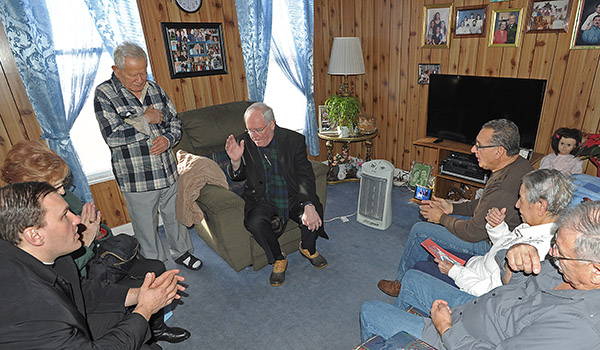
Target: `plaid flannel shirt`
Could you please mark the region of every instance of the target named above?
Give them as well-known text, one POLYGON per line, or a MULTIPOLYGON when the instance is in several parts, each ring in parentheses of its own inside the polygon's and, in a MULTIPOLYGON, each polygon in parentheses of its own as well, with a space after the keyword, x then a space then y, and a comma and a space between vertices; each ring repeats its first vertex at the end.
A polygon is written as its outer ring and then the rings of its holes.
POLYGON ((162 88, 152 81, 147 81, 147 89, 143 103, 125 87, 113 73, 111 79, 104 82, 96 88, 94 102, 95 113, 103 137, 110 149, 113 172, 121 190, 125 192, 141 192, 166 188, 174 184, 178 177, 176 162, 170 147, 179 141, 182 132, 181 122, 176 116, 177 112, 174 106, 162 88), (149 155, 153 140, 159 136, 165 136, 169 142, 169 149, 159 155, 149 155), (163 111, 163 122, 159 124, 147 124, 143 116, 146 109, 152 105, 155 109, 163 111), (149 135, 138 130, 140 123, 144 125, 146 131, 150 131, 149 135), (134 127, 137 122, 138 128, 134 127))

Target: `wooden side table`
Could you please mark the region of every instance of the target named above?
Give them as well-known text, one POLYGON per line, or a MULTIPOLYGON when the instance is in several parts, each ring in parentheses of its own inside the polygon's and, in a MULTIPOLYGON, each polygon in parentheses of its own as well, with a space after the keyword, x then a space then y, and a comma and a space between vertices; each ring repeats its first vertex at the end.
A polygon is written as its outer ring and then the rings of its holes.
POLYGON ((327 156, 329 169, 327 178, 329 183, 338 181, 333 172, 333 147, 334 143, 343 143, 342 147, 342 151, 348 152, 351 143, 358 142, 364 142, 366 146, 366 152, 365 161, 371 161, 371 150, 373 143, 372 139, 374 139, 378 134, 377 128, 374 132, 367 134, 360 134, 356 136, 344 137, 340 137, 336 135, 330 135, 326 134, 318 133, 318 137, 326 141, 327 156))

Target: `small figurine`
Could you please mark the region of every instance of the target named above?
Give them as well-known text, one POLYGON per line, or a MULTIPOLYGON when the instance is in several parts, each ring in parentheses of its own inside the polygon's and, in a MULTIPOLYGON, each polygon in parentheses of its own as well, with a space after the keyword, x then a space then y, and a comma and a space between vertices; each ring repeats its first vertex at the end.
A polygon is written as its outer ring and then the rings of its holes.
POLYGON ((581 142, 582 138, 582 134, 580 130, 567 128, 559 128, 553 133, 551 145, 554 152, 547 155, 541 160, 540 169, 545 168, 558 170, 568 176, 573 174, 582 173, 583 167, 583 161, 575 156, 576 148, 581 142))

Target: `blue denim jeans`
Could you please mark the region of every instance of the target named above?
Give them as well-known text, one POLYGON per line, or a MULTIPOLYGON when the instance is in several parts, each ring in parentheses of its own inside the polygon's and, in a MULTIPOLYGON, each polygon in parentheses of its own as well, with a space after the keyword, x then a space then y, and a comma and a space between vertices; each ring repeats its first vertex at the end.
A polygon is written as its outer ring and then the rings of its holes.
POLYGON ((391 337, 401 331, 405 331, 420 339, 424 328, 424 318, 404 311, 390 304, 377 300, 371 300, 363 303, 360 312, 361 336, 362 341, 364 341, 373 335, 379 335, 386 339, 391 337))
POLYGON ((475 298, 475 296, 462 291, 456 287, 449 284, 429 274, 415 269, 412 269, 406 272, 401 282, 402 284, 400 293, 396 302, 396 307, 400 310, 404 310, 411 306, 418 309, 429 316, 433 302, 438 299, 446 300, 451 308, 465 303, 475 298))
POLYGON ((475 255, 483 255, 489 251, 490 247, 489 243, 485 241, 474 243, 464 241, 458 238, 442 225, 425 222, 418 222, 412 227, 403 252, 398 269, 397 280, 401 281, 407 271, 412 268, 416 262, 428 260, 429 253, 420 244, 428 238, 430 238, 444 249, 475 255))
POLYGON ((401 331, 405 331, 421 339, 424 326, 424 318, 404 311, 407 308, 412 306, 429 315, 431 306, 435 300, 440 299, 446 300, 451 308, 466 303, 476 297, 464 292, 424 272, 416 270, 408 270, 404 277, 401 290, 395 306, 378 300, 367 301, 362 305, 360 313, 361 333, 362 342, 375 334, 387 339, 401 331))

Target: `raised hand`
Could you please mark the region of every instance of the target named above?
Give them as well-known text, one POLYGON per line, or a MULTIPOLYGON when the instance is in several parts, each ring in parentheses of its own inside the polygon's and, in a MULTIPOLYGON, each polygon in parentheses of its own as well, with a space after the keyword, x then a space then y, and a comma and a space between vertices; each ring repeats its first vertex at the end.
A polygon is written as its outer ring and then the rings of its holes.
POLYGON ((241 158, 243 154, 244 150, 244 139, 238 144, 234 136, 230 134, 226 142, 225 149, 232 163, 234 170, 238 169, 241 162, 241 158))
POLYGON ((499 209, 494 207, 494 208, 489 209, 487 213, 485 218, 488 223, 491 227, 496 227, 501 224, 504 220, 506 216, 505 214, 506 212, 506 208, 499 209))
POLYGON ((84 244, 89 247, 93 242, 96 238, 100 230, 101 216, 100 211, 96 211, 95 205, 91 202, 83 204, 82 211, 80 216, 81 222, 86 228, 81 234, 81 238, 84 244))

